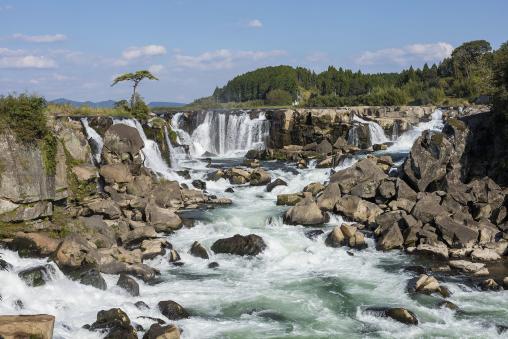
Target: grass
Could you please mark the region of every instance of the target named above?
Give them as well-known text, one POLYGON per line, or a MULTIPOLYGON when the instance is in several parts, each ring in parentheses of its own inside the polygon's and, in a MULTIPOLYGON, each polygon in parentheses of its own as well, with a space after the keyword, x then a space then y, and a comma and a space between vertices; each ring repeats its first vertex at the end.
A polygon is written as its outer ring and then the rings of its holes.
POLYGON ((104 116, 121 117, 130 118, 132 117, 131 113, 121 108, 94 108, 87 106, 75 107, 68 104, 48 104, 46 111, 48 115, 59 116, 104 116))

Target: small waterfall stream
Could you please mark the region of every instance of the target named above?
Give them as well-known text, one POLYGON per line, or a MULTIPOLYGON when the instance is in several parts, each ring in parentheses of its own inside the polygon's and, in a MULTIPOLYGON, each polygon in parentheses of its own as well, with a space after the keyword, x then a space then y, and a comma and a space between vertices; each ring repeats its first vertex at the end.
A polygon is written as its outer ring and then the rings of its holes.
POLYGON ((381 144, 390 141, 385 134, 383 129, 380 125, 373 121, 369 121, 362 119, 356 115, 353 117, 353 121, 362 124, 366 124, 368 125, 371 144, 371 146, 375 144, 381 144))
POLYGON ((91 127, 89 126, 89 122, 87 118, 80 118, 81 122, 85 130, 87 138, 91 147, 93 154, 94 159, 96 164, 99 164, 101 161, 101 157, 102 149, 104 145, 102 137, 91 127))

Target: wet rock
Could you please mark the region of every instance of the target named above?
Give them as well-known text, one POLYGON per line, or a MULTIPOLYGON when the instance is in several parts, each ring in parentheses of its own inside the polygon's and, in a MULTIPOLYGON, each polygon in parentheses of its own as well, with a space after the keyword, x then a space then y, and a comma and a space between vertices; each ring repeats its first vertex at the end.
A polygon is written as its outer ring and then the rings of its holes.
POLYGON ((154 227, 157 232, 168 232, 173 231, 179 229, 182 225, 182 221, 179 216, 170 209, 158 207, 157 204, 149 203, 145 210, 147 221, 154 227))
POLYGON ((158 304, 159 309, 161 313, 169 319, 172 320, 178 320, 188 318, 190 317, 189 313, 179 304, 171 300, 167 300, 169 301, 160 301, 158 304))
POLYGON ((225 253, 239 255, 243 256, 246 255, 257 255, 262 252, 266 248, 266 244, 261 237, 254 234, 244 236, 237 234, 235 236, 228 238, 218 240, 213 244, 211 248, 214 253, 225 253))
POLYGON ((189 170, 180 170, 176 171, 177 174, 183 178, 188 180, 192 178, 191 177, 189 170))
POLYGON ((481 263, 474 263, 469 261, 463 260, 450 260, 449 265, 453 268, 461 270, 468 273, 476 273, 485 268, 485 264, 481 263))
POLYGON ((471 259, 478 261, 483 261, 483 262, 500 260, 501 258, 498 253, 497 254, 495 250, 487 248, 482 249, 478 248, 478 249, 473 250, 471 254, 471 259))
POLYGON ((194 256, 197 257, 204 259, 209 259, 209 256, 206 250, 199 242, 195 241, 192 245, 190 250, 189 253, 194 256))
POLYGON ((171 244, 167 240, 163 239, 150 239, 148 240, 143 240, 140 247, 142 251, 142 260, 152 259, 158 256, 166 254, 166 248, 171 248, 171 244))
POLYGON ((0 270, 4 271, 8 271, 12 270, 13 266, 9 263, 1 258, 0 259, 0 270))
POLYGON ((486 279, 480 283, 480 288, 485 291, 487 290, 496 291, 502 290, 502 287, 498 285, 496 281, 493 279, 486 279))
POLYGON ((266 190, 267 192, 271 192, 275 187, 280 186, 287 186, 287 183, 283 180, 279 178, 277 178, 266 186, 266 190))
POLYGON ((366 309, 366 312, 370 313, 376 316, 384 317, 388 317, 399 322, 409 325, 418 325, 418 319, 414 313, 404 308, 398 308, 370 307, 366 309))
POLYGON ((169 252, 168 260, 170 263, 174 263, 180 261, 181 259, 181 258, 177 251, 173 249, 169 252))
POLYGON ((160 325, 162 325, 166 324, 166 321, 160 318, 153 317, 147 316, 138 316, 137 319, 147 319, 152 321, 160 325))
POLYGON ((311 183, 304 187, 303 192, 311 192, 314 197, 315 197, 326 188, 324 185, 318 182, 313 182, 315 183, 311 183))
POLYGON ((72 279, 72 276, 76 276, 80 283, 84 285, 92 286, 98 289, 105 290, 107 289, 107 284, 106 282, 100 273, 97 269, 86 269, 78 274, 76 273, 70 274, 72 279))
POLYGON ((343 246, 345 241, 345 237, 341 230, 339 226, 335 226, 333 230, 329 233, 325 241, 326 246, 333 247, 338 247, 343 246))
POLYGON ((258 168, 253 171, 250 176, 250 185, 253 186, 261 186, 269 184, 271 180, 271 178, 270 174, 266 171, 262 169, 258 168))
POLYGON ((49 339, 53 338, 53 332, 55 320, 55 317, 51 315, 40 314, 38 315, 0 315, 0 330, 1 336, 7 339, 12 338, 28 338, 49 339))
POLYGON ((310 193, 304 193, 306 194, 305 198, 287 211, 284 216, 284 222, 288 224, 309 226, 322 224, 328 222, 330 216, 326 213, 321 211, 317 204, 314 201, 310 193))
POLYGON ((402 234, 398 225, 393 223, 392 225, 385 229, 381 231, 377 243, 377 248, 381 250, 386 251, 402 247, 404 240, 402 234))
POLYGON ((322 230, 311 230, 309 231, 304 232, 305 236, 310 239, 314 239, 318 237, 319 236, 325 232, 322 230))
POLYGON ((117 285, 125 290, 132 296, 139 296, 139 284, 131 277, 125 274, 120 274, 120 276, 117 282, 117 285))
POLYGON ((126 313, 122 310, 118 308, 111 308, 113 309, 99 311, 97 314, 97 319, 94 323, 90 325, 89 330, 94 331, 99 330, 102 332, 107 332, 107 338, 137 339, 137 333, 135 329, 131 326, 131 322, 129 318, 126 313))
POLYGON ((454 311, 458 311, 459 309, 459 307, 455 304, 451 302, 446 300, 443 300, 439 302, 438 305, 439 308, 447 308, 454 311))
POLYGON ((45 285, 47 281, 51 280, 51 276, 55 274, 56 272, 53 266, 49 264, 45 264, 47 265, 43 265, 23 270, 17 274, 28 286, 35 287, 45 285))
POLYGON ((61 241, 51 238, 43 233, 29 233, 17 232, 13 240, 9 245, 10 250, 18 251, 19 255, 23 257, 46 257, 55 252, 57 248, 61 241))
POLYGON ((219 267, 219 263, 217 262, 212 262, 208 264, 208 268, 215 269, 213 268, 217 268, 219 267))
POLYGON ((176 325, 172 325, 162 326, 159 324, 152 324, 148 331, 144 334, 143 339, 180 339, 180 330, 176 325))
POLYGON ((206 188, 206 182, 197 179, 192 181, 192 186, 198 189, 205 190, 206 188))
POLYGON ((276 204, 279 205, 293 206, 295 205, 303 199, 303 195, 299 193, 292 193, 290 194, 281 194, 277 196, 277 200, 276 204))
POLYGON ((151 308, 143 301, 139 301, 134 304, 136 307, 137 308, 141 310, 147 310, 151 308))
POLYGON ((160 275, 160 272, 156 269, 144 264, 138 264, 140 263, 133 264, 117 261, 113 261, 101 265, 99 270, 103 273, 110 274, 119 274, 123 273, 128 274, 140 279, 145 282, 149 282, 151 283, 155 281, 156 277, 160 275))
POLYGON ((411 288, 416 292, 427 294, 435 293, 439 293, 444 297, 448 297, 450 294, 449 290, 445 287, 440 285, 438 281, 435 277, 426 275, 427 274, 421 274, 411 288))
POLYGON ((97 251, 89 245, 85 239, 78 235, 74 234, 73 235, 66 237, 59 245, 54 255, 54 260, 60 269, 64 270, 73 270, 85 267, 95 267, 99 261, 99 256, 97 251))
POLYGON ((364 200, 356 196, 344 195, 338 201, 334 208, 335 211, 357 222, 366 222, 371 223, 375 221, 376 217, 382 213, 382 210, 375 204, 364 200))
POLYGON ((230 193, 234 193, 235 192, 233 188, 231 187, 230 187, 226 189, 225 192, 230 193))
POLYGON ((337 203, 341 197, 341 192, 338 183, 330 183, 322 192, 317 199, 317 203, 319 208, 326 211, 332 211, 337 203))
POLYGON ((416 253, 433 256, 439 258, 444 259, 448 259, 449 254, 448 251, 448 247, 444 244, 440 242, 431 245, 429 244, 419 244, 416 248, 415 253, 416 253))

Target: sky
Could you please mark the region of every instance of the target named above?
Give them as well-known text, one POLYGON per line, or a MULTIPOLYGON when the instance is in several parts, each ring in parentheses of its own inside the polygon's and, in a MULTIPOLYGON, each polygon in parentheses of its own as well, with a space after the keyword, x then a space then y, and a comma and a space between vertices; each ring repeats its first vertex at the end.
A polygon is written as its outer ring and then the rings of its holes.
POLYGON ((0 0, 0 94, 29 92, 44 96, 50 100, 63 97, 74 100, 117 100, 129 97, 131 89, 127 82, 110 87, 114 78, 122 73, 143 69, 151 70, 160 80, 142 82, 139 90, 146 101, 172 101, 188 103, 197 98, 210 95, 216 86, 224 86, 233 76, 265 66, 282 64, 307 67, 319 72, 331 65, 369 72, 399 71, 412 65, 419 67, 426 63, 439 62, 463 42, 478 39, 488 40, 495 49, 508 40, 508 0, 429 0, 423 1, 401 0, 357 0, 353 1, 325 0, 104 0, 0 0))

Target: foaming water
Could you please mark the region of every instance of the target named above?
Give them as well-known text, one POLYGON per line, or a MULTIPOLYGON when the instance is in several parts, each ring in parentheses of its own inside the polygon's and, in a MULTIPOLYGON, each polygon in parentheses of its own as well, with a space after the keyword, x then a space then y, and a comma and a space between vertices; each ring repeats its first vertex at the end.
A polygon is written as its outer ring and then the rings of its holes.
POLYGON ((101 155, 104 143, 102 138, 93 128, 89 126, 89 123, 87 118, 81 118, 81 122, 85 130, 85 132, 90 144, 92 145, 91 149, 92 148, 94 159, 96 163, 100 163, 101 161, 101 155))
MULTIPOLYGON (((353 121, 362 124, 367 124, 369 129, 370 141, 370 145, 381 144, 390 141, 386 136, 383 129, 380 125, 373 121, 369 121, 362 119, 354 114, 353 121)), ((358 134, 356 126, 353 126, 350 131, 348 138, 349 143, 355 146, 359 146, 358 134)))

